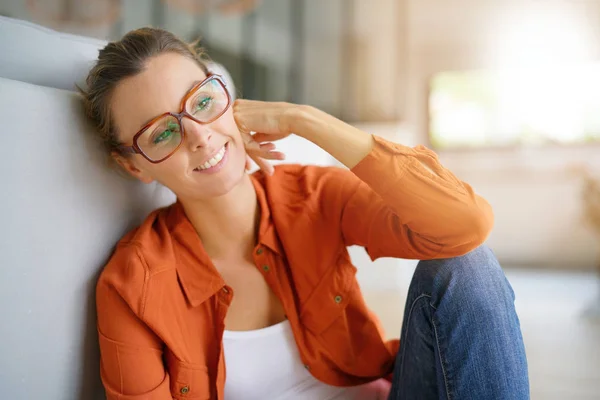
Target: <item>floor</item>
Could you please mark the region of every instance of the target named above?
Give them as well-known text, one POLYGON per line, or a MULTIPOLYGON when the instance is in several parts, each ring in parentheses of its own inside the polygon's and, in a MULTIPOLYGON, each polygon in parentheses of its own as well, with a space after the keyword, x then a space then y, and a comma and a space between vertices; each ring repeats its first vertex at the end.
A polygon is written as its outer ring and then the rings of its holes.
MULTIPOLYGON (((600 311, 590 313, 590 306, 597 303, 600 308, 600 281, 594 274, 578 273, 552 272, 514 268, 504 268, 517 296, 516 306, 520 319, 528 357, 531 389, 531 399, 536 400, 585 400, 600 399, 600 311)), ((377 289, 371 285, 363 290, 367 303, 380 317, 387 333, 390 337, 398 335, 401 327, 403 310, 409 279, 403 279, 398 288, 377 289)))

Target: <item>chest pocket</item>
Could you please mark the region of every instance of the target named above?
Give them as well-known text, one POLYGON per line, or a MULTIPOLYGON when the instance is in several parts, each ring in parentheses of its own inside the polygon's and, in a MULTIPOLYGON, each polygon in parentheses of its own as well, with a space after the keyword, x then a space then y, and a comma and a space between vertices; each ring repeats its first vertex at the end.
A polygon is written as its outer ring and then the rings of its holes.
POLYGON ((344 311, 358 287, 355 280, 356 268, 348 261, 341 256, 336 265, 328 270, 302 307, 300 318, 304 326, 314 334, 318 336, 331 327, 344 313, 344 311))
POLYGON ((313 334, 313 339, 321 355, 333 362, 337 367, 349 373, 364 377, 371 376, 378 376, 381 368, 388 368, 389 361, 393 361, 381 337, 379 328, 368 309, 362 296, 356 277, 356 269, 347 257, 342 256, 321 280, 302 308, 300 318, 307 331, 313 334))
POLYGON ((188 364, 177 360, 171 360, 169 367, 170 379, 170 389, 173 399, 180 400, 199 400, 210 399, 210 390, 211 384, 208 369, 203 365, 188 364))

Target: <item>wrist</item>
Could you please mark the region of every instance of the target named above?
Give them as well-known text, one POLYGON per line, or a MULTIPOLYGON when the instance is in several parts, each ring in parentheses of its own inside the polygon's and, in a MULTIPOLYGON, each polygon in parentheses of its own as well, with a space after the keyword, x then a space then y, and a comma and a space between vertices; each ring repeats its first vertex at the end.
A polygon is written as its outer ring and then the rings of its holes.
POLYGON ((316 139, 315 135, 323 132, 323 128, 319 129, 320 124, 322 125, 323 118, 320 114, 320 110, 308 105, 297 105, 291 114, 289 120, 289 132, 306 139, 312 141, 316 139))

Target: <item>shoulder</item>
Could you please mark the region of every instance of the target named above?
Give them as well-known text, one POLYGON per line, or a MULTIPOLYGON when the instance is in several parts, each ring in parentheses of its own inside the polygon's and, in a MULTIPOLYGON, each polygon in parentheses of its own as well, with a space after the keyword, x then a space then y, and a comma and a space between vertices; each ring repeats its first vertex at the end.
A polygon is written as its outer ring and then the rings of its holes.
POLYGON ((139 315, 143 312, 143 305, 148 283, 153 275, 165 269, 174 267, 174 262, 168 262, 173 253, 171 249, 167 217, 171 207, 159 209, 153 212, 136 228, 127 233, 117 244, 113 253, 104 267, 98 280, 96 290, 98 299, 102 296, 119 296, 139 315))
POLYGON ((264 189, 267 200, 275 219, 285 224, 292 220, 300 218, 325 221, 338 220, 349 200, 358 189, 361 181, 350 171, 344 168, 329 166, 324 167, 320 166, 287 164, 276 166, 274 174, 266 177, 262 172, 258 172, 255 176, 259 181, 264 189))
POLYGON ((361 181, 355 174, 345 168, 333 166, 324 166, 289 164, 276 165, 274 174, 271 176, 266 176, 260 171, 255 174, 265 185, 276 189, 280 191, 285 190, 303 196, 325 195, 340 192, 344 192, 353 190, 357 188, 361 181))

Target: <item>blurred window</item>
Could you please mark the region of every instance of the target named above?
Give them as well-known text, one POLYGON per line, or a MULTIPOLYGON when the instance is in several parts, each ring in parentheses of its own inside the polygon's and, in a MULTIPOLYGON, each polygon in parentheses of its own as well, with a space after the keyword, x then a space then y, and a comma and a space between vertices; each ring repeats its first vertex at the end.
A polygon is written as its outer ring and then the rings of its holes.
POLYGON ((582 144, 600 141, 600 64, 593 64, 536 68, 525 68, 494 71, 467 71, 445 72, 435 75, 430 82, 429 103, 429 133, 432 146, 439 148, 479 147, 503 147, 534 144, 582 144))

